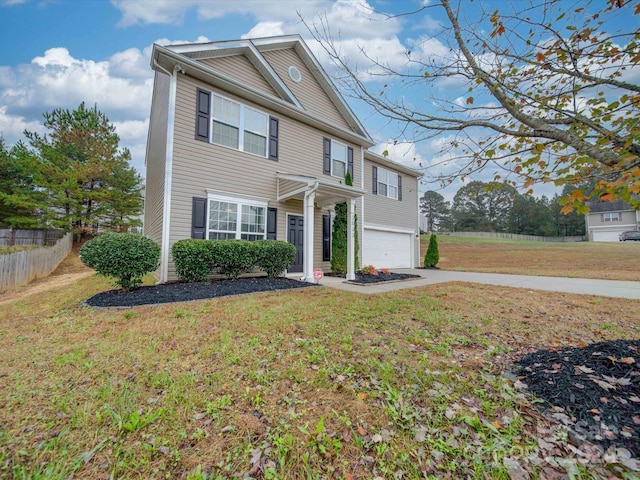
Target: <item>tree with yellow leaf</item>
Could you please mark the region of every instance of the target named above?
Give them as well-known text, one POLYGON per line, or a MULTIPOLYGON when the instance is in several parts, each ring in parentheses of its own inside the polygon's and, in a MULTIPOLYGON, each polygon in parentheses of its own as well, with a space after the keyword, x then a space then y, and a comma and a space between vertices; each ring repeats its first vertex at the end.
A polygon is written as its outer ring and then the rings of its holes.
POLYGON ((344 74, 338 79, 343 91, 364 101, 380 113, 399 125, 398 142, 419 142, 438 136, 442 139, 444 163, 456 168, 443 171, 443 165, 425 164, 425 179, 450 183, 456 178, 489 169, 495 180, 531 193, 534 184, 576 185, 566 199, 565 210, 587 211, 585 202, 595 196, 601 200, 620 199, 640 208, 640 34, 632 18, 640 19, 640 3, 627 0, 570 1, 566 0, 531 0, 519 2, 500 2, 457 0, 439 0, 402 15, 423 15, 425 24, 440 26, 413 42, 405 53, 406 61, 384 62, 367 51, 367 44, 361 45, 360 52, 367 58, 357 65, 372 65, 366 72, 342 56, 339 41, 332 37, 328 23, 309 25, 311 31, 344 74), (409 89, 415 90, 425 103, 407 101, 409 89), (588 182, 594 189, 587 195, 580 187, 588 182))

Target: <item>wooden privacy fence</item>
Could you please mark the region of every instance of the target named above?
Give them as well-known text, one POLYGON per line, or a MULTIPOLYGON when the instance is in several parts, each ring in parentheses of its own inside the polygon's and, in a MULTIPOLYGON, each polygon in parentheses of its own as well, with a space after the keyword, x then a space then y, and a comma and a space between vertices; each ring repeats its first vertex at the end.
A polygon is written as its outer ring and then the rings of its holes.
POLYGON ((500 238, 519 240, 545 242, 579 242, 586 241, 587 236, 546 237, 542 236, 525 235, 500 232, 432 232, 438 235, 462 236, 471 237, 500 238))
POLYGON ((0 255, 0 294, 21 285, 26 284, 38 277, 42 277, 51 273, 59 264, 71 250, 73 242, 73 235, 70 232, 56 242, 53 246, 20 251, 8 254, 0 255))
POLYGON ((33 245, 48 246, 54 245, 64 234, 63 230, 42 229, 34 230, 6 228, 0 228, 0 246, 29 246, 33 245))

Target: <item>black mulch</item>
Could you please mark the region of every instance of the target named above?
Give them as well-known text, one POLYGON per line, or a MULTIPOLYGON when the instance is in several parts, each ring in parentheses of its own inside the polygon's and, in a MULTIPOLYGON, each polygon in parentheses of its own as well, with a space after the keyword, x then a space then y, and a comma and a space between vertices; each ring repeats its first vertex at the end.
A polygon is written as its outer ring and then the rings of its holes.
POLYGON ((635 458, 640 457, 640 340, 618 340, 577 347, 571 347, 558 350, 541 350, 522 357, 516 364, 515 373, 533 395, 542 401, 540 408, 569 427, 569 439, 577 444, 588 442, 601 446, 605 450, 612 446, 626 448, 635 458))
POLYGON ((350 280, 349 283, 366 284, 372 284, 384 282, 395 281, 400 281, 418 278, 421 278, 420 275, 411 274, 395 273, 392 272, 388 273, 384 273, 379 271, 378 275, 364 274, 360 272, 356 272, 354 280, 350 280))
POLYGON ((286 278, 251 277, 232 280, 225 280, 197 283, 169 283, 152 286, 144 286, 132 291, 112 290, 100 293, 84 301, 88 305, 94 307, 125 307, 206 299, 234 295, 270 291, 285 290, 298 288, 316 286, 313 284, 286 278))

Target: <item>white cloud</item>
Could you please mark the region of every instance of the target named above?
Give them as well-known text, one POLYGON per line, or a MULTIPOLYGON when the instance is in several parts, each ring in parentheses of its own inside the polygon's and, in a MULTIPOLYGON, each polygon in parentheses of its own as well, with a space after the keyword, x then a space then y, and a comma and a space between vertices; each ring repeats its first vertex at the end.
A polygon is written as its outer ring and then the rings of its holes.
POLYGON ((425 160, 417 150, 415 142, 397 142, 389 139, 388 141, 380 143, 371 149, 372 151, 381 155, 385 152, 387 153, 386 157, 390 160, 395 162, 420 171, 426 165, 425 160))
POLYGON ((9 146, 15 144, 19 140, 23 139, 23 132, 26 130, 39 133, 44 133, 44 127, 40 121, 26 119, 22 116, 9 114, 6 106, 0 106, 0 136, 5 140, 5 144, 9 146))
POLYGON ((122 12, 122 17, 118 25, 122 27, 127 27, 139 24, 179 24, 183 22, 186 12, 201 2, 189 0, 111 0, 111 3, 122 12))
POLYGON ((280 36, 285 34, 283 27, 283 22, 279 21, 271 21, 269 22, 261 22, 255 25, 250 31, 245 34, 243 34, 241 38, 245 39, 266 37, 273 36, 280 36))

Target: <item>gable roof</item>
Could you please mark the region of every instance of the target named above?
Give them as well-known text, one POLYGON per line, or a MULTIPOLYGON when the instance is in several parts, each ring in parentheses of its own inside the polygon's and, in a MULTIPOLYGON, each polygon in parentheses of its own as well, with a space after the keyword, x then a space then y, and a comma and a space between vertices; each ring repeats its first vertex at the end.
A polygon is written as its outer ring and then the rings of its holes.
POLYGON ((194 44, 188 44, 165 46, 154 44, 151 59, 151 65, 154 70, 169 74, 176 68, 181 71, 247 99, 268 107, 336 135, 341 136, 366 147, 374 145, 373 141, 351 109, 337 90, 328 76, 299 35, 194 44), (262 53, 285 48, 294 49, 322 89, 343 117, 351 130, 347 130, 315 116, 311 113, 304 110, 296 97, 276 73, 262 53), (260 90, 242 81, 204 64, 200 60, 229 56, 244 55, 271 86, 278 96, 260 90))

